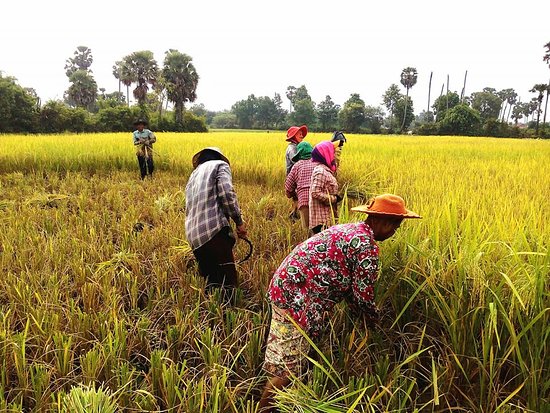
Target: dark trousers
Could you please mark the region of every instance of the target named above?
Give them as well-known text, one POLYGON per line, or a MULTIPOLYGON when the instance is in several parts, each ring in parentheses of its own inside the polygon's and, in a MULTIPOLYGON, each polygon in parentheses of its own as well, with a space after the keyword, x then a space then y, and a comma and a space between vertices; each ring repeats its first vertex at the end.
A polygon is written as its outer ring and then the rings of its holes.
POLYGON ((200 274, 206 278, 206 291, 211 292, 213 288, 222 288, 223 297, 226 302, 230 302, 233 300, 234 290, 238 285, 238 281, 236 268, 234 260, 233 250, 236 240, 230 233, 229 228, 225 227, 204 245, 193 251, 198 262, 200 274))
POLYGON ((152 176, 154 169, 153 157, 151 156, 146 157, 142 155, 137 155, 138 162, 140 170, 141 175, 141 179, 144 179, 148 173, 151 177, 152 176))

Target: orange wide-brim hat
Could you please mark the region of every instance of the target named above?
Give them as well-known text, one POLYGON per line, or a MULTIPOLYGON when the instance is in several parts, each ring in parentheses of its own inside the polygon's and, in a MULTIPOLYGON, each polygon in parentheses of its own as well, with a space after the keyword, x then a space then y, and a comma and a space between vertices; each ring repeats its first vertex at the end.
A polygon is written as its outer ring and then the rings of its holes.
POLYGON ((304 137, 307 135, 308 131, 306 124, 301 126, 291 126, 287 131, 287 135, 286 140, 289 141, 293 138, 300 129, 302 132, 302 136, 304 137))
POLYGON ((377 196, 367 205, 361 205, 350 209, 356 212, 361 212, 376 216, 386 216, 406 218, 422 218, 421 216, 410 210, 406 209, 404 200, 399 196, 391 194, 384 194, 377 196))

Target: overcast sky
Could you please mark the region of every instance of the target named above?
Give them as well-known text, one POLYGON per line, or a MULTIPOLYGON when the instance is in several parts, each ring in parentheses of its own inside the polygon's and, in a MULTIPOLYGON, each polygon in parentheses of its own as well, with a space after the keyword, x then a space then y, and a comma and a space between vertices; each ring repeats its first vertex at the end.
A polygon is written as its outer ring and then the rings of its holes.
POLYGON ((4 0, 1 7, 2 19, 0 26, 0 71, 17 79, 22 86, 34 88, 43 101, 62 98, 69 85, 64 69, 65 62, 80 45, 90 47, 94 59, 91 69, 99 86, 110 92, 118 90, 118 81, 111 75, 114 62, 135 51, 150 49, 161 67, 167 49, 176 49, 191 56, 200 77, 196 103, 202 103, 210 110, 224 110, 250 94, 273 97, 276 92, 281 94, 285 106, 289 104, 285 95, 286 87, 305 85, 317 104, 329 94, 335 103, 342 105, 352 93, 358 93, 368 105, 379 106, 386 89, 393 83, 399 84, 401 69, 411 66, 418 70, 418 83, 410 90, 416 115, 427 108, 429 76, 433 72, 431 103, 439 94, 449 74, 451 90, 461 93, 465 71, 468 71, 466 95, 490 86, 496 89, 513 88, 524 102, 535 95, 527 92, 534 84, 549 82, 550 68, 542 60, 545 44, 550 42, 550 1, 466 0, 459 1, 439 0, 395 1, 341 0, 324 1, 256 0, 133 1, 125 0, 100 1, 60 0, 48 2, 41 0, 4 0))

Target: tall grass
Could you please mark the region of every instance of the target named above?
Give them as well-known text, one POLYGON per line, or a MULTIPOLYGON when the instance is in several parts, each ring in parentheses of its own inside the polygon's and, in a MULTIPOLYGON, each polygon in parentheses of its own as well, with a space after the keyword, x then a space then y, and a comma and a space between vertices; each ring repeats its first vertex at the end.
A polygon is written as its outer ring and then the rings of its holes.
MULTIPOLYGON (((261 366, 269 310, 263 297, 273 270, 303 236, 299 223, 288 222, 290 206, 283 193, 285 144, 281 133, 158 134, 156 149, 157 174, 153 180, 139 181, 134 151, 128 134, 32 136, 0 135, 0 411, 67 411, 88 402, 91 410, 102 405, 126 411, 254 412, 263 381, 261 366), (253 258, 239 266, 242 288, 236 308, 222 308, 218 295, 204 296, 191 252, 184 242, 184 187, 191 168, 191 155, 204 146, 219 146, 230 159, 238 195, 255 249, 253 258)), ((340 214, 341 222, 363 219, 347 209, 373 194, 393 192, 405 197, 408 206, 425 217, 422 221, 406 222, 393 238, 380 244, 382 271, 376 290, 382 318, 379 328, 368 331, 359 320, 350 319, 344 305, 339 305, 312 357, 309 377, 277 395, 281 411, 342 412, 414 411, 550 412, 549 241, 550 141, 446 137, 395 137, 351 135, 343 151, 338 180, 348 194, 340 214)), ((330 136, 312 133, 306 138, 315 143, 330 136)), ((237 259, 245 255, 247 246, 237 244, 237 259)))

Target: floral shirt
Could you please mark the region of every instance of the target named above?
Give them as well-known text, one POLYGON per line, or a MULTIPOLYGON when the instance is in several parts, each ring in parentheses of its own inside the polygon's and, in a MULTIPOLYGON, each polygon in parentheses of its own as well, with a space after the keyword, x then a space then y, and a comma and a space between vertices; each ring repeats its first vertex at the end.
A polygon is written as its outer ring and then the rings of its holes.
POLYGON ((364 222, 333 226, 301 243, 286 257, 274 274, 267 293, 268 300, 274 305, 286 311, 309 335, 318 336, 323 327, 323 314, 331 310, 339 301, 346 300, 354 312, 362 312, 371 319, 377 319, 378 311, 374 301, 374 284, 378 276, 379 262, 379 249, 374 240, 372 229, 364 222))

